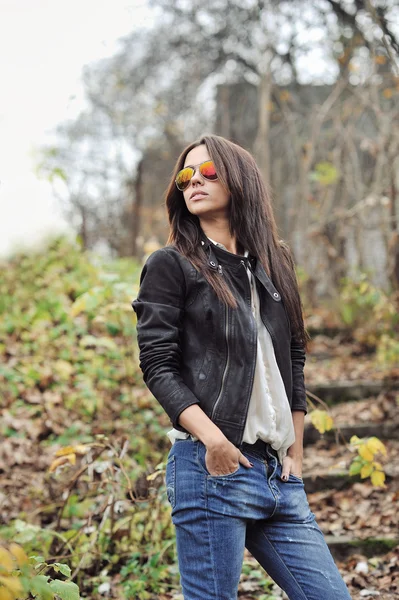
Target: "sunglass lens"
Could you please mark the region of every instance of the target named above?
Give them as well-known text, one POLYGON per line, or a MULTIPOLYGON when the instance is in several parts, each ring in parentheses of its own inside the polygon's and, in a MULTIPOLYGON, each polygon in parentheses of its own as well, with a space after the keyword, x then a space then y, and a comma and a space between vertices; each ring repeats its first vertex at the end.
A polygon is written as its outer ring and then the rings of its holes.
POLYGON ((193 169, 188 167, 183 169, 177 174, 176 181, 176 185, 178 189, 182 191, 186 189, 188 186, 194 173, 193 169))
POLYGON ((211 161, 205 161, 200 167, 200 171, 203 177, 204 177, 209 180, 215 180, 217 179, 217 175, 215 167, 213 162, 211 161))

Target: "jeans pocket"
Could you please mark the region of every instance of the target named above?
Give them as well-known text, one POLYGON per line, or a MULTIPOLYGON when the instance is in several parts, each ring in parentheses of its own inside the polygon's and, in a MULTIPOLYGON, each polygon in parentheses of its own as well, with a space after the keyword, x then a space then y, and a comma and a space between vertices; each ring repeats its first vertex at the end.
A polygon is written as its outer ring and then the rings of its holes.
MULTIPOLYGON (((288 483, 289 482, 294 483, 298 483, 302 484, 304 483, 303 478, 300 477, 291 473, 289 473, 288 483)), ((282 466, 280 462, 277 467, 277 475, 278 479, 279 479, 285 483, 287 483, 282 480, 282 466)))
POLYGON ((175 457, 173 454, 167 461, 166 469, 165 478, 167 497, 170 504, 173 509, 176 503, 176 468, 175 457))
POLYGON ((205 457, 206 453, 206 449, 205 445, 200 442, 198 444, 198 461, 200 466, 207 476, 208 477, 213 479, 220 478, 228 478, 233 476, 237 474, 240 468, 241 464, 239 462, 237 468, 233 472, 225 474, 217 475, 211 475, 208 470, 206 464, 205 457))

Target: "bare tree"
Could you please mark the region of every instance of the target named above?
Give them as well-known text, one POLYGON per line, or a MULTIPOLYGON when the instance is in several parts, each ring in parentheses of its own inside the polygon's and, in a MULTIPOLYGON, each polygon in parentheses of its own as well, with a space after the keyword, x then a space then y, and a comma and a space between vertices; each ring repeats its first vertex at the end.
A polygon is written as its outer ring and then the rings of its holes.
MULTIPOLYGON (((199 0, 170 2, 166 0, 152 0, 162 11, 162 18, 151 31, 136 31, 121 40, 119 51, 113 56, 85 68, 84 79, 90 109, 75 122, 58 128, 59 142, 44 156, 48 175, 63 189, 63 198, 71 216, 81 222, 85 240, 90 246, 102 235, 115 251, 125 254, 140 253, 139 239, 150 236, 163 236, 164 226, 158 207, 175 156, 186 141, 215 128, 215 90, 224 83, 225 96, 219 96, 224 105, 222 133, 232 132, 232 106, 237 101, 227 93, 229 86, 243 82, 258 90, 249 109, 256 117, 256 139, 252 148, 267 179, 276 181, 276 169, 271 173, 270 167, 275 151, 273 104, 279 103, 292 143, 286 150, 297 176, 299 202, 297 226, 304 232, 311 220, 311 187, 308 175, 313 173, 327 121, 337 119, 343 91, 366 83, 374 74, 383 79, 391 77, 397 43, 397 34, 393 22, 397 9, 395 1, 301 0, 214 0, 210 5, 199 0), (278 94, 281 86, 300 87, 305 84, 334 86, 317 108, 309 139, 304 141, 300 123, 301 107, 292 105, 278 94), (323 67, 315 68, 314 56, 323 67)), ((333 162, 343 161, 350 145, 360 141, 353 139, 347 144, 333 149, 333 162)), ((336 205, 336 195, 330 188, 326 194, 325 207, 336 205)), ((356 179, 357 198, 364 197, 365 181, 356 179)))

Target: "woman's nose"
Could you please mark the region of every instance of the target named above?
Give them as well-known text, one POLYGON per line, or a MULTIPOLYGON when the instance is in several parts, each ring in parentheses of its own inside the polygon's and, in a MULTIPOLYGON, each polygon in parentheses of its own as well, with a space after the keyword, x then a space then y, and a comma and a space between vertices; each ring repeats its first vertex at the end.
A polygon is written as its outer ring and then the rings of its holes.
POLYGON ((191 184, 194 185, 198 183, 203 183, 203 179, 200 173, 199 168, 198 166, 195 170, 194 175, 193 175, 191 180, 191 184))

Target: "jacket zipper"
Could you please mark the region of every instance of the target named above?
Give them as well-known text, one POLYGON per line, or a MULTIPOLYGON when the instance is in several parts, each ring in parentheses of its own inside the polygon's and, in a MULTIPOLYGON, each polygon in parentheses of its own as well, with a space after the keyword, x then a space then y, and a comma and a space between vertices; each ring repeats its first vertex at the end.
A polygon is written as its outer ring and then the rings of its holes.
POLYGON ((225 311, 225 335, 227 350, 227 357, 222 379, 221 387, 219 393, 212 410, 211 419, 213 419, 217 406, 221 398, 223 393, 223 389, 230 361, 229 342, 228 336, 229 332, 229 309, 226 304, 225 311))

